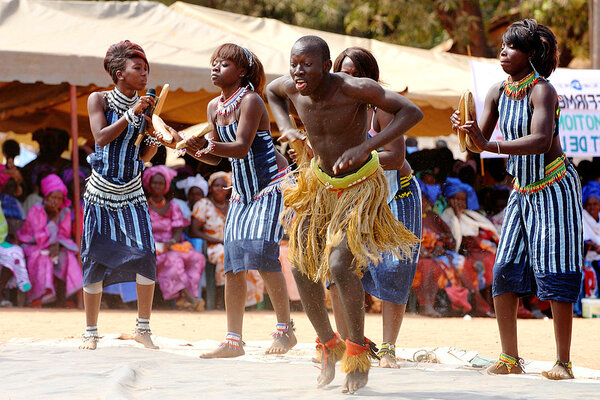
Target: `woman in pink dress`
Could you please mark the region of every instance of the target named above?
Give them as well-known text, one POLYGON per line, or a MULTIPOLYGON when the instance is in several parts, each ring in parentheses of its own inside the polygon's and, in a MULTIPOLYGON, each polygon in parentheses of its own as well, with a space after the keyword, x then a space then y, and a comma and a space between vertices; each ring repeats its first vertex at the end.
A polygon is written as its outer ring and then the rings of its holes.
POLYGON ((82 269, 77 259, 78 247, 71 237, 71 212, 69 208, 70 202, 67 198, 67 188, 60 178, 54 174, 50 174, 41 181, 41 191, 44 197, 43 204, 35 204, 29 211, 22 227, 17 233, 17 237, 23 244, 27 267, 32 287, 27 293, 27 303, 38 301, 43 304, 54 301, 57 296, 55 280, 63 281, 65 286, 65 296, 68 297, 78 292, 83 287, 82 274, 82 269))
POLYGON ((171 181, 177 173, 171 169, 161 165, 145 169, 143 177, 143 184, 148 194, 149 213, 156 247, 157 280, 165 300, 177 299, 177 307, 200 311, 204 309, 204 302, 199 298, 199 284, 205 265, 204 255, 194 249, 190 242, 184 241, 182 235, 184 226, 189 225, 189 221, 185 219, 177 203, 167 199, 165 195, 169 190, 171 181))
MULTIPOLYGON (((225 224, 229 203, 229 189, 231 185, 231 173, 220 171, 211 175, 208 182, 209 188, 209 196, 200 200, 195 204, 192 214, 192 222, 190 233, 193 237, 199 237, 207 242, 207 259, 216 266, 215 273, 216 286, 224 286, 225 282, 224 263, 224 244, 223 246, 225 224)), ((263 301, 264 284, 257 270, 247 270, 247 289, 245 307, 251 306, 263 301)))

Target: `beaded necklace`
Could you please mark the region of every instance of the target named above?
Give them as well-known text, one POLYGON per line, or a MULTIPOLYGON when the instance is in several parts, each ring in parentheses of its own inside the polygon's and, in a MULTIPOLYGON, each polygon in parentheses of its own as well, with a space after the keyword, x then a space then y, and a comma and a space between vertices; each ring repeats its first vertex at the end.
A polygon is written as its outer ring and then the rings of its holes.
POLYGON ((246 87, 241 87, 226 100, 223 99, 223 95, 222 92, 218 101, 216 113, 222 116, 226 116, 230 114, 237 109, 243 98, 248 92, 250 90, 248 86, 244 86, 246 87))
POLYGON ((540 77, 535 71, 533 71, 522 79, 516 82, 514 82, 510 76, 504 84, 504 92, 507 97, 511 99, 516 100, 523 98, 523 95, 534 85, 539 81, 540 77))
POLYGON ((132 107, 136 103, 140 96, 135 92, 134 96, 130 98, 122 93, 115 87, 114 89, 108 92, 106 96, 109 108, 110 108, 120 117, 132 107))

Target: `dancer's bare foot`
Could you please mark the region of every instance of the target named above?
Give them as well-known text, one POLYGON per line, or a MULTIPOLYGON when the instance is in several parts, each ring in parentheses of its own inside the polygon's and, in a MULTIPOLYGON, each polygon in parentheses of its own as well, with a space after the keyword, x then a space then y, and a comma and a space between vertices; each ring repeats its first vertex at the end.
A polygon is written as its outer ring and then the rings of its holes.
POLYGON ((436 318, 441 318, 443 314, 438 313, 434 308, 432 305, 424 305, 421 309, 420 314, 426 316, 436 318))
POLYGON ((286 332, 278 332, 274 334, 274 338, 273 342, 270 347, 266 350, 265 354, 284 354, 286 353, 297 344, 297 339, 294 333, 294 325, 292 320, 288 325, 286 332))
POLYGON ((324 347, 327 354, 326 358, 320 351, 318 352, 320 361, 321 367, 319 368, 321 372, 317 378, 317 388, 321 388, 327 385, 332 382, 335 377, 335 368, 336 364, 339 359, 329 348, 324 347))
POLYGON ((341 392, 344 393, 354 394, 357 390, 367 385, 368 379, 368 371, 363 372, 357 371, 349 372, 346 376, 344 382, 342 386, 341 392))
POLYGON ((274 337, 273 343, 271 344, 270 348, 266 350, 265 354, 284 354, 286 353, 297 344, 297 339, 292 329, 285 334, 283 335, 278 335, 274 337))
POLYGON ((387 355, 384 355, 380 356, 379 365, 380 367, 385 368, 399 368, 399 367, 395 358, 390 355, 385 354, 387 355))
POLYGON ((134 340, 139 343, 150 349, 159 349, 159 346, 155 345, 152 340, 151 338, 151 334, 148 332, 144 332, 136 330, 134 334, 134 340))
POLYGON ((521 366, 517 364, 510 369, 504 364, 498 363, 496 362, 487 368, 486 371, 489 374, 497 375, 518 374, 523 374, 524 372, 521 366))
POLYGON ((566 363, 557 361, 553 367, 553 368, 548 371, 543 371, 542 376, 548 379, 554 380, 575 379, 570 368, 570 363, 566 363))
POLYGON ((83 339, 83 343, 79 346, 79 349, 94 350, 97 348, 97 344, 98 338, 94 337, 88 337, 83 339))
POLYGON ((245 354, 244 348, 240 346, 240 347, 236 349, 230 347, 225 344, 221 344, 218 348, 208 353, 201 354, 199 357, 204 359, 223 358, 232 358, 241 356, 245 354))

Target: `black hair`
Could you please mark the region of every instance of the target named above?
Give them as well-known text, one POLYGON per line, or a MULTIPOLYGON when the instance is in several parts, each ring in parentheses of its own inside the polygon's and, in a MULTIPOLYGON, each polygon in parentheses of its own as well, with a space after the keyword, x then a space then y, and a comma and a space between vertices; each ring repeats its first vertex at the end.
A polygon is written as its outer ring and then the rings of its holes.
POLYGON ((316 48, 321 54, 323 62, 327 61, 331 59, 329 47, 327 43, 321 38, 317 36, 313 35, 307 35, 300 38, 295 42, 294 46, 297 44, 305 44, 312 48, 316 48))
POLYGON ((510 44, 525 53, 534 52, 529 58, 534 69, 544 78, 548 78, 558 65, 559 57, 559 53, 556 36, 548 27, 537 23, 536 19, 525 19, 510 25, 504 33, 501 40, 505 43, 510 44))
POLYGON ((18 142, 14 140, 11 139, 7 139, 2 145, 2 151, 6 158, 13 158, 13 159, 20 154, 20 146, 18 142))
POLYGON ((149 71, 149 65, 144 50, 137 44, 133 43, 128 40, 125 40, 118 43, 111 45, 107 51, 103 63, 105 71, 110 75, 114 83, 116 84, 118 80, 116 73, 125 69, 126 61, 133 58, 140 58, 144 60, 149 71))
POLYGON ((336 72, 340 72, 343 61, 346 57, 350 59, 356 68, 359 74, 359 77, 366 77, 372 79, 377 82, 379 79, 379 70, 377 62, 373 54, 364 48, 356 47, 351 47, 346 49, 338 56, 334 62, 333 71, 336 72))
POLYGON ((231 43, 225 43, 217 48, 213 53, 210 60, 211 65, 217 57, 231 61, 239 67, 246 69, 246 74, 242 81, 242 85, 245 86, 251 83, 255 92, 261 96, 266 82, 266 78, 263 65, 255 54, 249 50, 241 46, 231 43))

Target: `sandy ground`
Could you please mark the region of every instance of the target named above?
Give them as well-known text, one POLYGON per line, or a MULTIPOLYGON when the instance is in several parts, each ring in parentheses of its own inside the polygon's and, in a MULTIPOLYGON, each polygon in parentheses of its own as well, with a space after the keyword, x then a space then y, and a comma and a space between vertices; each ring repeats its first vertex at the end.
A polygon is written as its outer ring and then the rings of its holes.
MULTIPOLYGON (((80 310, 32 309, 2 309, 0 315, 0 399, 102 399, 119 400, 142 399, 285 399, 343 398, 340 390, 345 375, 338 371, 335 380, 325 389, 315 389, 315 379, 319 372, 310 361, 314 351, 314 333, 304 313, 293 313, 299 344, 285 356, 264 356, 275 322, 273 312, 255 311, 246 313, 244 334, 247 355, 240 358, 227 360, 200 360, 197 355, 213 348, 224 337, 225 313, 217 311, 198 313, 175 311, 155 311, 150 323, 161 350, 146 350, 135 342, 116 339, 120 333, 131 333, 135 320, 135 311, 102 310, 99 323, 100 333, 106 335, 95 352, 77 350, 84 324, 84 313, 80 310)), ((488 376, 468 362, 474 354, 496 358, 500 350, 495 319, 433 319, 410 315, 405 318, 398 342, 398 355, 409 360, 417 349, 426 348, 434 349, 442 363, 430 364, 400 361, 401 368, 396 370, 372 368, 368 386, 358 393, 362 399, 562 399, 567 398, 600 399, 600 342, 598 338, 600 319, 575 319, 572 355, 575 373, 580 378, 573 381, 552 382, 540 377, 539 372, 551 366, 554 358, 552 320, 519 320, 521 356, 528 360, 526 376, 488 376), (472 350, 467 354, 447 347, 472 350)), ((378 343, 381 339, 381 315, 367 315, 366 334, 378 343)))

